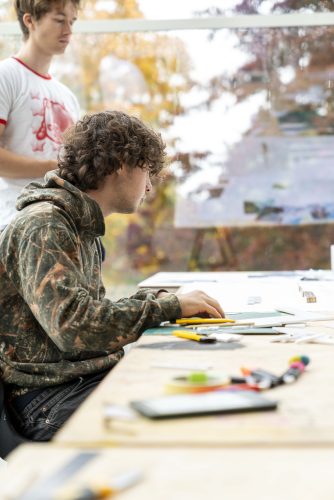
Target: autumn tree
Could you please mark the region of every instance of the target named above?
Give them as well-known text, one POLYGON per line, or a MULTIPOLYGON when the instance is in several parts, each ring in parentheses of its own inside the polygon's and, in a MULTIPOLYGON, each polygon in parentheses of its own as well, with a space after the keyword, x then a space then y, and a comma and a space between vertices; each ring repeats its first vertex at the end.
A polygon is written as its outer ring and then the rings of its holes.
MULTIPOLYGON (((257 93, 265 91, 267 98, 266 105, 260 107, 258 113, 246 134, 285 135, 280 125, 284 120, 307 123, 304 135, 334 135, 334 96, 333 85, 334 66, 332 61, 334 30, 331 26, 295 27, 238 29, 232 32, 237 35, 235 45, 247 55, 247 59, 232 76, 226 71, 215 75, 208 84, 211 103, 225 92, 234 94, 236 103, 241 103, 257 93), (318 98, 312 99, 312 91, 316 87, 318 98), (307 99, 303 102, 298 98, 301 94, 307 99)), ((295 248, 303 241, 311 241, 317 234, 318 248, 328 248, 333 237, 331 224, 320 226, 296 227, 283 231, 279 228, 253 229, 251 235, 236 228, 232 230, 240 258, 239 263, 248 260, 244 248, 253 249, 254 253, 252 268, 256 267, 255 253, 261 254, 264 247, 270 249, 271 258, 269 263, 278 269, 280 265, 290 268, 303 267, 307 261, 310 267, 322 267, 315 260, 327 263, 328 259, 327 253, 311 254, 309 244, 306 250, 288 251, 289 246, 295 248), (274 242, 277 238, 280 242, 277 248, 274 242), (244 241, 249 241, 245 246, 244 241)), ((235 8, 230 8, 229 15, 243 15, 301 13, 311 16, 317 12, 334 12, 334 3, 330 0, 289 0, 268 2, 263 0, 243 0, 236 3, 235 8)), ((226 7, 216 6, 213 1, 211 7, 197 14, 203 16, 218 15, 227 15, 226 7)), ((212 30, 209 35, 210 39, 214 40, 218 32, 212 30)))
MULTIPOLYGON (((188 90, 191 84, 188 76, 189 70, 189 59, 182 42, 172 34, 151 32, 120 33, 78 34, 74 37, 64 56, 55 59, 53 70, 60 79, 72 89, 79 99, 83 112, 92 112, 107 109, 119 109, 138 116, 162 131, 172 123, 173 117, 183 111, 179 101, 179 92, 188 90)), ((157 183, 155 196, 148 202, 143 211, 131 216, 114 216, 111 222, 107 221, 106 243, 110 249, 109 253, 116 252, 121 239, 127 232, 128 223, 132 227, 137 226, 137 242, 134 237, 128 251, 135 256, 137 250, 144 257, 136 260, 145 263, 159 261, 163 258, 162 252, 157 251, 151 246, 144 255, 141 236, 145 235, 147 241, 151 238, 157 225, 161 225, 167 219, 171 222, 173 211, 173 178, 169 171, 164 184, 157 183)), ((112 2, 100 2, 96 0, 83 0, 79 20, 141 19, 143 15, 136 0, 116 0, 112 2)), ((15 15, 12 6, 12 1, 0 0, 0 14, 3 20, 15 20, 15 15)), ((8 38, 3 47, 2 57, 8 57, 12 42, 8 38)), ((125 257, 122 253, 120 261, 125 257)))
MULTIPOLYGON (((305 76, 305 68, 311 72, 332 64, 332 54, 334 46, 334 28, 326 26, 275 28, 257 28, 241 29, 237 30, 239 47, 249 54, 250 62, 240 68, 239 72, 232 79, 223 74, 210 82, 212 88, 217 93, 227 90, 233 92, 240 101, 253 92, 262 88, 270 91, 270 96, 273 105, 279 91, 280 81, 279 73, 281 69, 290 66, 296 70, 295 81, 303 86, 301 81, 305 76)), ((330 0, 278 0, 272 4, 270 13, 304 13, 310 15, 314 12, 334 12, 334 3, 330 0)), ((241 0, 229 13, 235 15, 264 14, 263 7, 269 3, 262 0, 241 0)), ((199 15, 207 15, 209 12, 218 16, 226 14, 226 10, 212 5, 209 9, 199 12, 199 15)), ((211 32, 211 36, 215 37, 215 32, 211 32)))

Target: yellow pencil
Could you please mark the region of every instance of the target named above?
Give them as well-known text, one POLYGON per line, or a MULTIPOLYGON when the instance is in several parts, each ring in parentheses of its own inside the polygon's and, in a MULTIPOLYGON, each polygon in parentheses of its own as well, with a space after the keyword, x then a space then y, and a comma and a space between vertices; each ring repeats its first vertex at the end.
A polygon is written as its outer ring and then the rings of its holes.
POLYGON ((181 325, 190 324, 214 324, 231 323, 235 323, 235 320, 228 318, 204 318, 194 317, 192 318, 184 318, 178 319, 177 318, 176 323, 181 325))

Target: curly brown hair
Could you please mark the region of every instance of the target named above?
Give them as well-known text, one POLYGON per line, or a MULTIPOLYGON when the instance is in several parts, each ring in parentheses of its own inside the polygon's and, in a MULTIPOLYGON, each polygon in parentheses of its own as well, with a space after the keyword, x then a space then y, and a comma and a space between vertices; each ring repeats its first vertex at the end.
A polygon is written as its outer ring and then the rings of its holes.
POLYGON ((29 31, 24 22, 23 17, 25 13, 31 14, 37 21, 44 16, 44 15, 52 10, 54 6, 58 7, 63 7, 70 1, 77 8, 79 8, 81 0, 18 0, 14 0, 14 6, 19 24, 25 40, 29 38, 29 31))
POLYGON ((164 168, 165 152, 165 145, 161 138, 161 136, 137 118, 118 111, 107 111, 85 116, 80 120, 64 134, 64 141, 59 156, 59 175, 83 191, 100 188, 106 176, 118 171, 124 165, 131 168, 137 167, 148 170, 151 176, 157 175, 164 168))

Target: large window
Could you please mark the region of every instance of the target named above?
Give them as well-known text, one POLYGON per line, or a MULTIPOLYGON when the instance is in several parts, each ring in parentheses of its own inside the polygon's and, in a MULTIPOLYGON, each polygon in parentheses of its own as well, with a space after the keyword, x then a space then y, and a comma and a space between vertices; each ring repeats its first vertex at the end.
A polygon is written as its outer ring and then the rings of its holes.
MULTIPOLYGON (((114 108, 136 114, 160 130, 168 146, 170 165, 163 180, 156 183, 154 192, 137 213, 129 216, 113 215, 107 220, 105 278, 134 281, 158 270, 212 269, 216 270, 329 268, 329 247, 334 241, 333 221, 334 217, 334 147, 334 72, 331 56, 333 49, 333 14, 327 12, 333 9, 330 2, 237 0, 177 2, 171 0, 165 4, 148 0, 116 1, 87 1, 80 19, 99 19, 104 29, 82 24, 65 56, 55 61, 53 72, 73 90, 79 98, 83 112, 114 108), (153 21, 145 28, 142 18, 165 20, 163 25, 153 21), (167 19, 184 18, 184 25, 177 26, 167 19), (119 18, 128 19, 120 28, 116 23, 119 18)), ((11 34, 10 25, 0 44, 1 58, 15 52, 20 42, 20 35, 11 34)), ((8 8, 0 12, 4 20, 11 20, 8 8)))

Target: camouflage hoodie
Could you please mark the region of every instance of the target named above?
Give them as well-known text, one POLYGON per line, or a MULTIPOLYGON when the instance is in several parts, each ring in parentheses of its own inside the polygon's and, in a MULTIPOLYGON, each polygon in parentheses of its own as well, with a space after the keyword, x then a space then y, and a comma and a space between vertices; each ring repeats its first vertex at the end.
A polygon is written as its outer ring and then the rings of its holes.
POLYGON ((123 346, 136 340, 145 329, 157 325, 162 321, 182 316, 178 298, 171 294, 159 299, 149 290, 140 291, 131 297, 114 302, 104 298, 105 291, 101 278, 101 247, 99 236, 104 234, 104 220, 98 204, 84 193, 59 177, 56 170, 46 174, 43 184, 31 183, 22 192, 17 202, 18 214, 12 223, 2 233, 0 239, 0 371, 2 379, 8 384, 14 384, 15 393, 23 393, 30 389, 63 383, 79 376, 91 374, 113 367, 123 355, 123 346))

